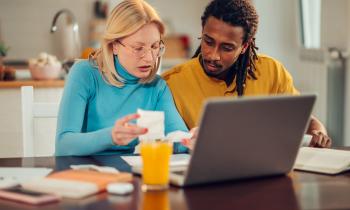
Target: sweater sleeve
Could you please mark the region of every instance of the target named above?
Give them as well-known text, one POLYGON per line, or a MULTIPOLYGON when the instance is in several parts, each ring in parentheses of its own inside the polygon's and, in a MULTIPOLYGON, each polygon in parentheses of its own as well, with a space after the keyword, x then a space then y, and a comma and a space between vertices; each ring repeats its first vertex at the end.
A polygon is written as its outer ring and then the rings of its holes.
POLYGON ((111 128, 106 128, 90 132, 85 132, 86 115, 86 110, 89 104, 89 99, 94 95, 94 83, 91 66, 86 61, 75 63, 71 69, 65 84, 63 95, 61 100, 57 123, 56 143, 55 152, 57 156, 72 155, 89 155, 106 150, 108 147, 112 146, 111 128))
MULTIPOLYGON (((177 110, 171 93, 168 87, 165 82, 165 81, 161 80, 162 82, 162 91, 160 92, 159 99, 157 105, 156 110, 164 111, 165 115, 165 134, 167 134, 174 131, 179 130, 188 132, 188 130, 183 120, 177 110)), ((174 146, 174 153, 184 153, 189 151, 186 147, 179 143, 175 143, 174 146)))

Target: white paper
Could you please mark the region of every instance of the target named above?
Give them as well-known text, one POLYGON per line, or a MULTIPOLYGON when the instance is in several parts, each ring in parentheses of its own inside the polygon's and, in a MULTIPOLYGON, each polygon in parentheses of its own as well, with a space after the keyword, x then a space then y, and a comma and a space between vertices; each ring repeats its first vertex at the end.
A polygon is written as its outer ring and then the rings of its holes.
MULTIPOLYGON (((191 155, 185 154, 173 154, 175 155, 171 155, 170 164, 171 167, 178 166, 187 166, 189 162, 190 156, 191 155)), ((131 166, 142 166, 142 160, 141 156, 121 156, 121 158, 125 161, 131 166)))
MULTIPOLYGON (((167 136, 166 134, 165 140, 166 139, 173 142, 181 142, 182 139, 190 139, 192 136, 192 134, 188 132, 181 131, 179 130, 180 131, 175 131, 170 133, 169 132, 167 136)), ((134 154, 140 154, 140 144, 136 145, 134 150, 134 154)))
POLYGON ((294 168, 297 169, 332 174, 338 173, 344 170, 350 169, 350 151, 345 151, 332 149, 320 148, 304 147, 299 149, 299 152, 295 164, 294 168))
POLYGON ((105 173, 113 173, 118 174, 119 172, 120 171, 113 167, 103 166, 99 166, 91 164, 83 164, 81 165, 70 165, 70 169, 71 168, 75 170, 93 170, 105 173))
POLYGON ((306 134, 303 136, 303 138, 301 146, 305 147, 309 146, 310 143, 312 138, 312 135, 306 134))
POLYGON ((147 111, 139 109, 138 109, 137 113, 141 116, 137 120, 137 125, 141 127, 149 129, 148 130, 146 134, 138 136, 140 141, 148 140, 163 139, 164 137, 164 112, 162 111, 147 111))
POLYGON ((167 134, 168 135, 164 138, 167 139, 173 142, 181 142, 182 139, 189 139, 193 136, 192 135, 191 133, 178 130, 179 131, 175 131, 167 134))
POLYGON ((50 168, 34 168, 14 167, 0 167, 0 180, 10 180, 15 181, 20 183, 23 182, 33 179, 38 178, 42 178, 48 175, 53 170, 50 168))
POLYGON ((136 145, 134 149, 134 153, 132 154, 140 154, 141 144, 139 143, 140 144, 136 145))

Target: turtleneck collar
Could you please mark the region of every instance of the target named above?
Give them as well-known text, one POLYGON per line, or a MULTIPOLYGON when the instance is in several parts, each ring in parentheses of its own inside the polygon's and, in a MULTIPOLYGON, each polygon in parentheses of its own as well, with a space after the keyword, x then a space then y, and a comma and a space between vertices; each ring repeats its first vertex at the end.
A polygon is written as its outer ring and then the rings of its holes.
POLYGON ((115 68, 117 72, 125 81, 123 81, 123 83, 128 84, 133 84, 138 83, 139 80, 140 79, 132 75, 121 65, 117 56, 114 56, 114 62, 115 68))

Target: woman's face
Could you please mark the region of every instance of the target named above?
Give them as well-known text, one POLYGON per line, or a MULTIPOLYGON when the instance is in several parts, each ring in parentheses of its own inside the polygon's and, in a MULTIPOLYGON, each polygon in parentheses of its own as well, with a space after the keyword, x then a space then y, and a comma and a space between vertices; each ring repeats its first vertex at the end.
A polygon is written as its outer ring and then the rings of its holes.
POLYGON ((157 61, 161 45, 160 34, 158 27, 155 23, 151 23, 145 25, 138 30, 134 33, 124 38, 117 40, 113 43, 113 53, 118 56, 119 61, 122 66, 132 75, 140 79, 148 77, 155 66, 156 61, 157 61))

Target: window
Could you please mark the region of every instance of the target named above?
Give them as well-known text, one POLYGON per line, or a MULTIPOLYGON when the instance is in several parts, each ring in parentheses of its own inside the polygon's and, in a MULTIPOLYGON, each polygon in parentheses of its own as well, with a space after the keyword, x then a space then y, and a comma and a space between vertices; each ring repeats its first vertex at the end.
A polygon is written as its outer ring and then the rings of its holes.
POLYGON ((302 45, 306 48, 311 49, 309 48, 316 49, 321 48, 321 0, 300 0, 300 7, 301 33, 301 37, 302 45))

